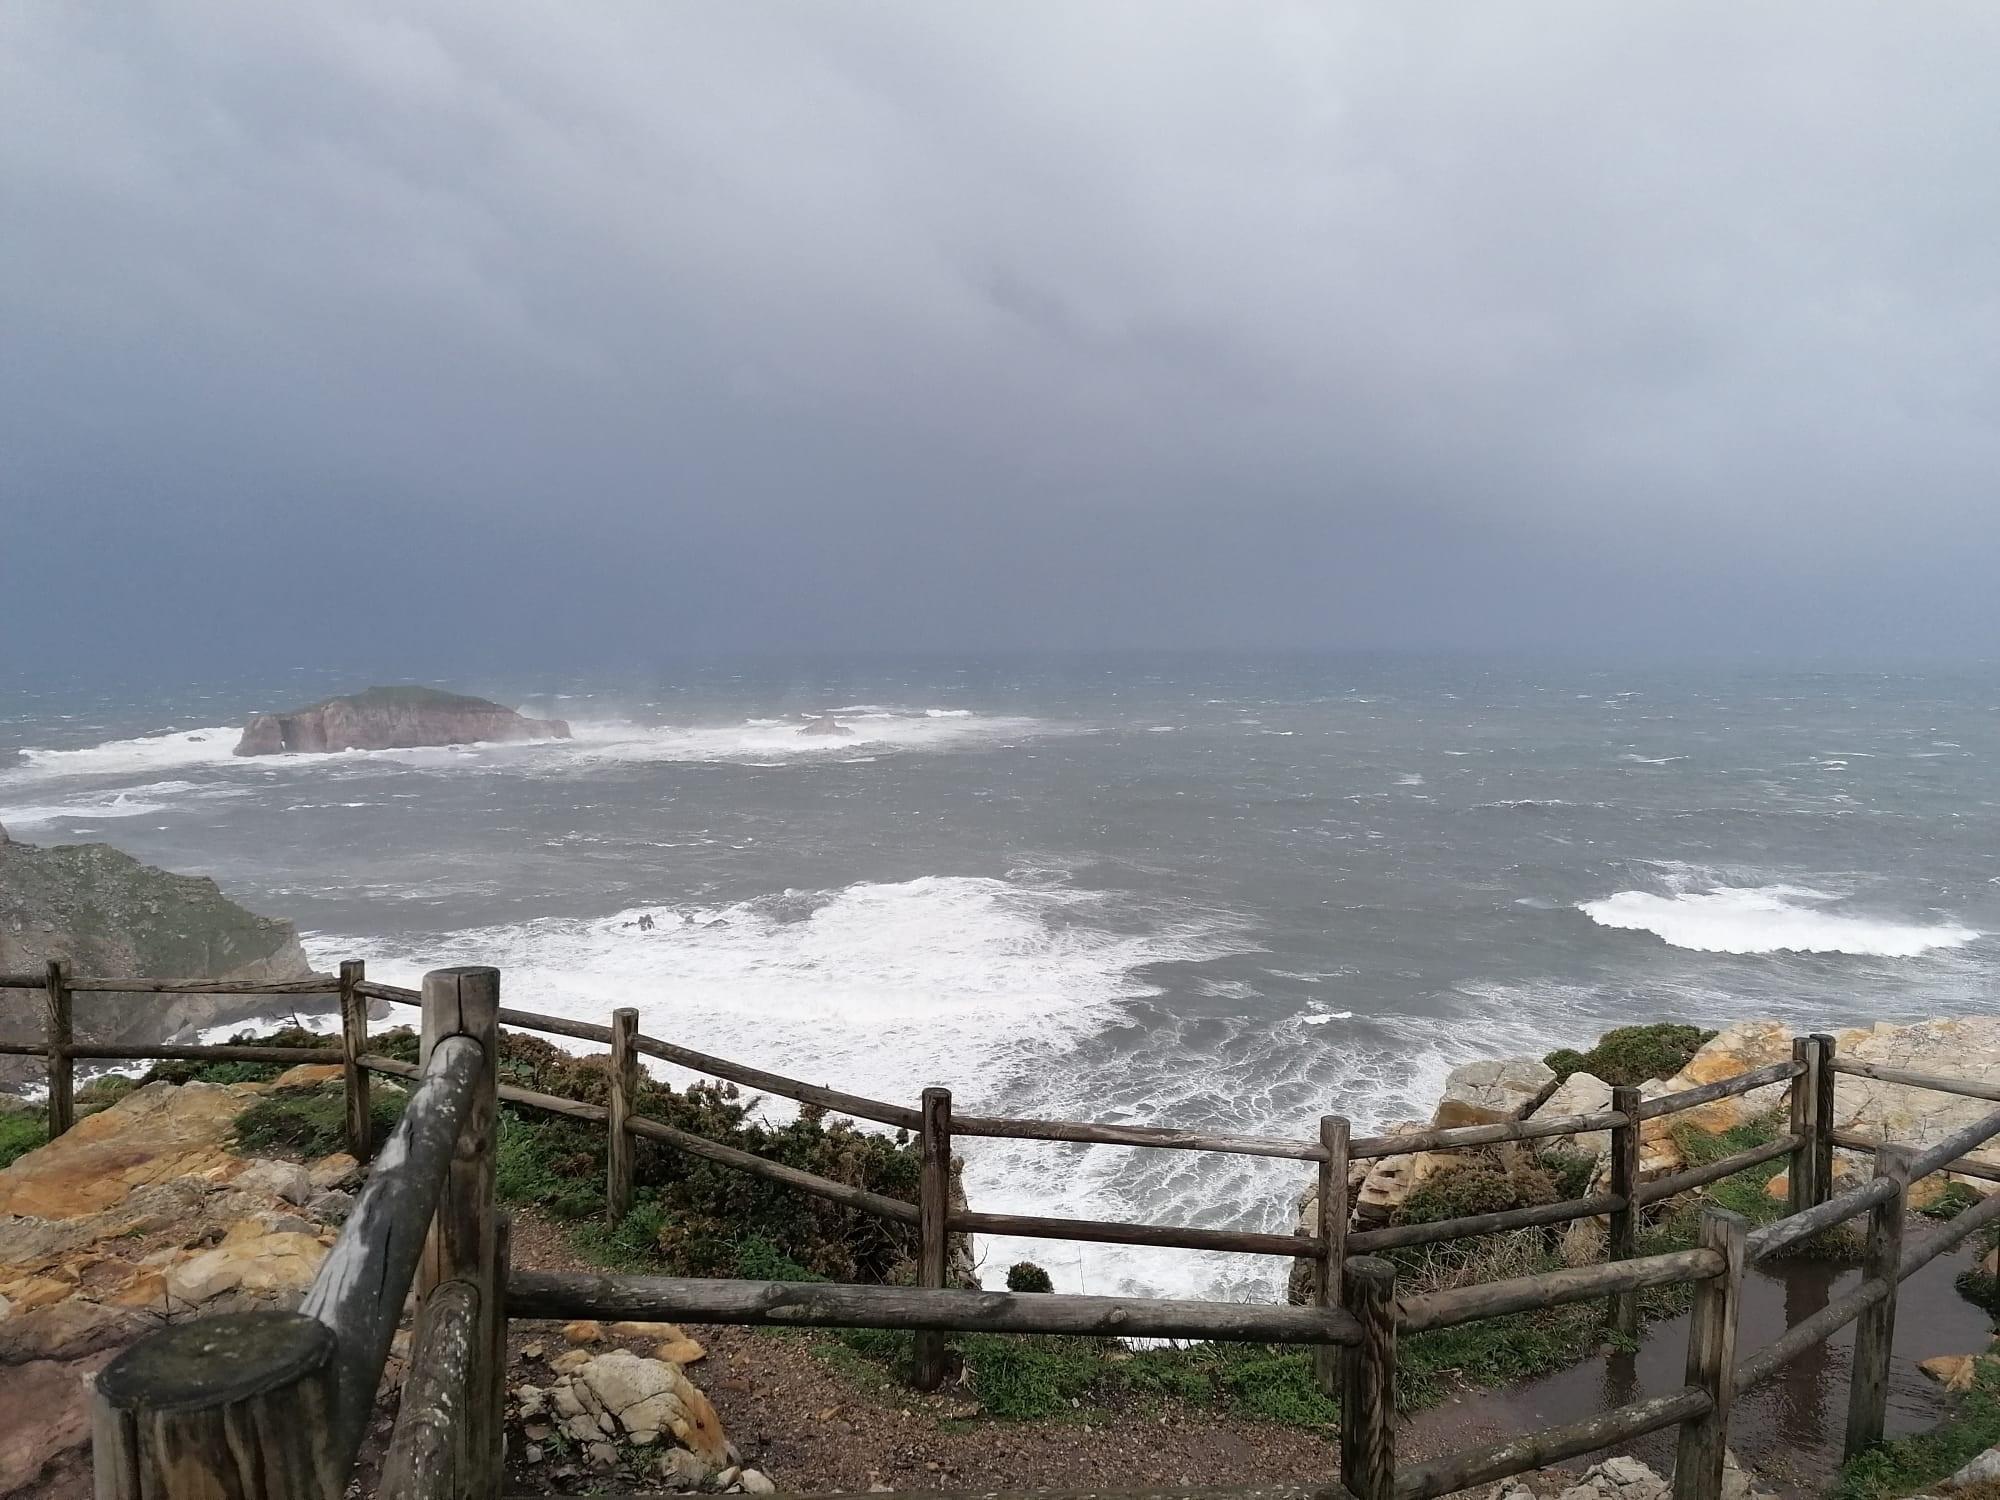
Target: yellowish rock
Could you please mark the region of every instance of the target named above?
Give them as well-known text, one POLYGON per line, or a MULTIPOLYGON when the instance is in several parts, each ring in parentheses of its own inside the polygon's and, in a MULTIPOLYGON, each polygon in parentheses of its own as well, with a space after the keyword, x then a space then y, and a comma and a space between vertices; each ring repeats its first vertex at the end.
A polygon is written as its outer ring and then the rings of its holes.
POLYGON ((319 1064, 306 1063, 292 1067, 273 1080, 269 1086, 272 1091, 280 1090, 316 1088, 343 1078, 345 1069, 339 1063, 319 1064))
MULTIPOLYGON (((1752 1020, 1729 1025, 1698 1050, 1679 1074, 1667 1081, 1663 1093, 1674 1093, 1731 1078, 1763 1066, 1792 1058, 1793 1031, 1776 1020, 1752 1020)), ((1675 1114, 1674 1121, 1711 1133, 1720 1133, 1761 1117, 1784 1102, 1788 1090, 1780 1083, 1675 1114)))
POLYGON ((684 1336, 678 1339, 661 1342, 653 1351, 653 1357, 659 1360, 682 1366, 699 1362, 707 1357, 705 1347, 694 1339, 684 1336))
POLYGON ((316 1274, 327 1250, 315 1236, 295 1231, 261 1232, 256 1224, 246 1223, 233 1228, 221 1244, 168 1271, 164 1279, 170 1299, 195 1306, 231 1292, 251 1293, 274 1298, 302 1293, 316 1274))
POLYGON ((315 1161, 308 1166, 307 1171, 309 1182, 314 1189, 324 1190, 343 1186, 358 1174, 360 1164, 356 1158, 345 1152, 336 1152, 315 1161))
POLYGON ((225 1150, 238 1114, 258 1095, 256 1086, 191 1083, 179 1086, 160 1082, 136 1090, 108 1108, 83 1118, 67 1133, 17 1159, 0 1177, 0 1214, 62 1220, 94 1214, 122 1200, 135 1186, 185 1177, 225 1176, 239 1168, 239 1161, 225 1150))
POLYGON ((677 1323, 627 1320, 610 1323, 608 1331, 611 1336, 622 1338, 645 1338, 667 1341, 679 1340, 686 1337, 684 1329, 677 1323))
POLYGON ((1982 1358, 1974 1355, 1934 1356, 1921 1362, 1917 1365, 1921 1373, 1940 1384, 1947 1392, 1963 1392, 1973 1389, 1982 1358))
POLYGON ((605 1334, 603 1326, 595 1320, 578 1320, 567 1323, 563 1329, 563 1336, 569 1344, 576 1346, 599 1343, 603 1341, 605 1334))

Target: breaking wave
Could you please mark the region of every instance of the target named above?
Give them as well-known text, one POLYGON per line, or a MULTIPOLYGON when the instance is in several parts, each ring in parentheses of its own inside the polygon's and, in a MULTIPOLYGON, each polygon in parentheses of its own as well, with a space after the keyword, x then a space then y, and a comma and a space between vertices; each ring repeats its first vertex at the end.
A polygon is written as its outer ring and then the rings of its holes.
POLYGON ((1910 958, 1935 950, 1963 947, 1981 937, 1979 931, 1952 923, 1922 924, 1827 909, 1839 897, 1806 887, 1778 884, 1754 887, 1723 887, 1665 895, 1627 889, 1577 908, 1603 927, 1652 933, 1671 946, 1701 952, 1747 955, 1784 952, 1910 958))

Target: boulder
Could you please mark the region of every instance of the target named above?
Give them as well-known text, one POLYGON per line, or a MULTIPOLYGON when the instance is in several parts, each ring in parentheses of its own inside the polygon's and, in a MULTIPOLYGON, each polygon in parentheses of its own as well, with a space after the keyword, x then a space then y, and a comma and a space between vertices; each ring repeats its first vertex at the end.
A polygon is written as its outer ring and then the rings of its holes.
POLYGON ((1944 1495, 1975 1488, 1988 1489, 2000 1478, 2000 1446, 1986 1449, 1934 1487, 1944 1495))
POLYGON ((1973 1388, 1982 1365, 1993 1363, 1990 1357, 1982 1355, 1933 1356, 1920 1362, 1918 1368, 1923 1375, 1936 1382, 1949 1392, 1964 1392, 1973 1388))
POLYGON ((1455 1068, 1449 1074, 1432 1123, 1439 1127, 1493 1123, 1521 1118, 1556 1086, 1556 1073, 1535 1057, 1515 1057, 1469 1063, 1455 1068))
POLYGON ((814 719, 798 731, 802 737, 817 737, 847 739, 855 737, 853 731, 830 716, 814 719))
POLYGON ((225 1149, 238 1114, 262 1090, 254 1085, 167 1084, 161 1081, 134 1091, 107 1109, 84 1117, 66 1134, 21 1156, 0 1177, 0 1213, 58 1221, 97 1213, 121 1201, 134 1187, 194 1176, 221 1183, 241 1171, 241 1161, 225 1149))
MULTIPOLYGON (((1776 1020, 1751 1020, 1727 1026, 1697 1051, 1680 1073, 1667 1081, 1662 1093, 1678 1092, 1731 1078, 1754 1069, 1792 1058, 1793 1030, 1776 1020)), ((1781 1083, 1678 1113, 1674 1118, 1678 1123, 1712 1133, 1720 1133, 1759 1118, 1784 1103, 1788 1088, 1781 1083)))
MULTIPOLYGON (((1578 1072, 1570 1075, 1535 1109, 1530 1117, 1537 1119, 1600 1113, 1610 1108, 1611 1088, 1609 1084, 1589 1073, 1578 1072)), ((1610 1142, 1609 1131, 1602 1131, 1548 1139, 1539 1143, 1543 1149, 1567 1149, 1595 1158, 1608 1157, 1610 1142)))
POLYGON ((565 721, 533 719, 492 701, 419 686, 373 687, 359 694, 337 697, 287 713, 257 713, 249 721, 234 753, 240 756, 283 753, 324 753, 348 750, 379 750, 570 737, 571 730, 565 721))
POLYGON ((728 1447, 721 1423, 707 1399, 674 1364, 620 1350, 594 1356, 572 1376, 564 1377, 581 1406, 610 1418, 626 1440, 644 1446, 668 1437, 714 1468, 727 1463, 728 1447))
POLYGON ((340 1063, 307 1063, 291 1067, 270 1083, 273 1090, 309 1090, 343 1080, 345 1069, 340 1063))

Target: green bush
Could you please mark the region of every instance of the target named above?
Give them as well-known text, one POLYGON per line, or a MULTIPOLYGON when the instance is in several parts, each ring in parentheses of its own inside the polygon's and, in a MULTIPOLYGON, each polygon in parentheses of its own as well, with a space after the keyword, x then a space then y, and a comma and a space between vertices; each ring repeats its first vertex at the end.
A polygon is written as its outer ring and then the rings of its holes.
POLYGON ((1603 1034, 1588 1052, 1561 1048, 1546 1055, 1544 1061, 1562 1080, 1577 1072, 1586 1072, 1613 1086, 1635 1086, 1651 1079, 1667 1079, 1680 1071, 1700 1048, 1717 1033, 1678 1023, 1660 1023, 1651 1025, 1620 1027, 1603 1034))
MULTIPOLYGON (((259 1098, 238 1116, 235 1128, 236 1143, 246 1152, 258 1155, 282 1154, 312 1159, 346 1149, 344 1094, 338 1089, 287 1090, 259 1098)), ((385 1140, 400 1120, 406 1096, 400 1091, 377 1090, 371 1093, 370 1109, 374 1140, 385 1140)))
MULTIPOLYGON (((144 1084, 161 1081, 177 1084, 197 1081, 218 1084, 271 1081, 285 1071, 289 1065, 176 1059, 157 1062, 138 1082, 144 1084)), ((227 1040, 230 1045, 253 1045, 273 1047, 320 1048, 338 1044, 336 1040, 294 1026, 260 1037, 247 1031, 234 1034, 227 1040)))
POLYGON ((0 1168, 6 1167, 23 1154, 45 1143, 47 1138, 47 1123, 45 1115, 40 1110, 20 1110, 0 1113, 0 1168))
POLYGON ((1053 1291, 1053 1283, 1047 1271, 1032 1261, 1022 1261, 1010 1267, 1006 1279, 1008 1291, 1018 1293, 1047 1293, 1053 1291))

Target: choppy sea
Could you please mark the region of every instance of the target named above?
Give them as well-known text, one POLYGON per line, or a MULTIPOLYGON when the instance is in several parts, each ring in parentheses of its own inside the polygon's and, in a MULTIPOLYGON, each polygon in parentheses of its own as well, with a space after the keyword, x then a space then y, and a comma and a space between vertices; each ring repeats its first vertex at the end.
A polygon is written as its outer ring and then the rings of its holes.
MULTIPOLYGON (((447 683, 571 721, 573 740, 508 746, 245 759, 230 754, 245 715, 367 685, 367 678, 318 672, 185 686, 0 682, 0 823, 25 842, 109 841, 159 866, 212 875, 240 902, 296 921, 316 961, 366 957, 372 976, 405 983, 439 963, 495 962, 510 1003, 593 1019, 634 1004, 650 1033, 875 1096, 906 1101, 942 1082, 962 1109, 1310 1136, 1321 1112, 1346 1111, 1362 1129, 1427 1112, 1448 1069, 1471 1058, 1546 1050, 1630 1021, 1775 1016, 1800 1027, 1991 1010, 2000 940, 2000 671, 1856 673, 1348 657, 1121 657, 960 662, 863 660, 672 667, 657 674, 447 683), (852 735, 800 737, 809 716, 833 713, 852 735)), ((1287 1228, 1297 1165, 1182 1153, 965 1141, 969 1188, 977 1208, 1221 1226, 1287 1228)), ((1283 1267, 1254 1258, 1067 1244, 988 1245, 988 1274, 1029 1253, 1067 1289, 1236 1297, 1270 1295, 1283 1267)))

